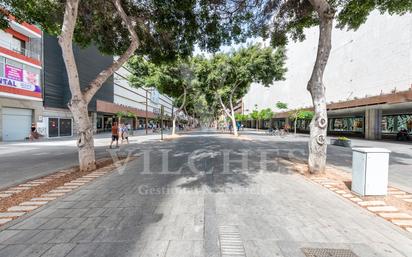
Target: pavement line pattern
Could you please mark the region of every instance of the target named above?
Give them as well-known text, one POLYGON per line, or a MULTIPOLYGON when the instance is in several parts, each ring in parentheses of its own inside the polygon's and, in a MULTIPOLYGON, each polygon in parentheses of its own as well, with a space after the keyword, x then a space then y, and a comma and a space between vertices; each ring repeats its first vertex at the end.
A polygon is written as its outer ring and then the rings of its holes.
MULTIPOLYGON (((28 212, 32 211, 46 204, 51 201, 63 196, 77 188, 98 178, 112 171, 116 170, 114 164, 106 166, 88 174, 66 183, 62 186, 56 188, 48 192, 41 195, 41 196, 19 204, 15 206, 8 208, 6 212, 0 212, 0 226, 5 224, 23 215, 28 212)), ((30 184, 29 189, 32 187, 39 186, 44 183, 53 179, 54 178, 58 178, 67 174, 71 171, 61 171, 43 178, 34 180, 35 181, 27 182, 24 185, 30 184), (42 182, 40 183, 34 183, 36 182, 42 182)), ((16 190, 15 194, 22 191, 23 190, 16 190)), ((9 193, 7 197, 13 195, 9 193)), ((22 187, 20 185, 14 188, 22 187)))
MULTIPOLYGON (((379 200, 372 200, 374 201, 367 200, 363 200, 352 192, 345 188, 344 190, 339 187, 339 181, 334 181, 328 178, 315 177, 309 179, 329 190, 334 192, 339 195, 350 200, 355 203, 359 206, 381 217, 406 230, 407 231, 412 233, 412 216, 406 213, 399 211, 396 207, 389 205, 383 201, 379 200)), ((412 203, 412 198, 409 197, 411 194, 393 187, 388 187, 388 194, 395 197, 408 203, 412 203)))
POLYGON ((220 226, 219 229, 219 239, 221 251, 221 257, 246 257, 246 255, 242 239, 241 238, 240 234, 237 227, 232 225, 228 225, 230 226, 220 226))

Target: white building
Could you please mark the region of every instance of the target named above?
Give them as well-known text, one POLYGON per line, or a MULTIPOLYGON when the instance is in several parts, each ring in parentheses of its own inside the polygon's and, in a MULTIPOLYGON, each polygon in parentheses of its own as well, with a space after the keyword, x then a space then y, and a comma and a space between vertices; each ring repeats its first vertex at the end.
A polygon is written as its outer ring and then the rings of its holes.
MULTIPOLYGON (((324 76, 329 113, 329 117, 340 119, 336 121, 330 120, 329 131, 362 132, 367 137, 369 128, 375 127, 372 138, 380 138, 381 133, 395 133, 402 127, 398 124, 400 120, 412 131, 412 96, 410 100, 412 80, 412 14, 400 16, 381 15, 377 12, 373 12, 365 23, 356 31, 334 29, 332 35, 332 49, 329 61, 324 76), (357 117, 357 131, 354 130, 353 121, 357 117), (370 109, 377 110, 377 113, 368 113, 370 109), (372 122, 370 115, 375 116, 372 122), (341 119, 347 117, 351 119, 341 119), (386 124, 387 122, 396 124, 386 124)), ((312 106, 311 96, 306 89, 307 83, 310 77, 316 56, 318 39, 318 27, 305 30, 306 40, 302 42, 290 43, 287 48, 287 55, 288 59, 286 63, 288 71, 284 81, 276 82, 269 88, 254 84, 248 93, 243 99, 243 112, 248 113, 255 109, 256 104, 258 109, 271 108, 276 111, 275 105, 278 101, 287 103, 290 109, 298 109, 312 106)))
POLYGON ((165 95, 160 94, 156 89, 136 88, 131 86, 129 80, 131 73, 126 67, 122 67, 115 73, 114 78, 114 104, 133 108, 141 111, 138 115, 139 122, 141 126, 145 124, 146 106, 146 96, 147 98, 147 110, 149 114, 149 118, 153 118, 154 115, 160 115, 162 105, 164 109, 164 115, 168 117, 172 117, 174 111, 173 104, 173 100, 169 97, 165 95))

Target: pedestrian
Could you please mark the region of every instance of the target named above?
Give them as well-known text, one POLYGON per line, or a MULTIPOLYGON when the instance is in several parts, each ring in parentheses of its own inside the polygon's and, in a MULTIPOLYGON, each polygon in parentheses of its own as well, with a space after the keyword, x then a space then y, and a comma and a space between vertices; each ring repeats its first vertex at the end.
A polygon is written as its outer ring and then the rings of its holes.
POLYGON ((115 140, 116 142, 116 149, 118 146, 119 134, 119 130, 117 122, 113 122, 112 129, 111 127, 112 135, 112 140, 110 146, 110 150, 112 147, 112 145, 115 140))
POLYGON ((123 145, 123 141, 126 140, 126 143, 129 144, 128 137, 128 129, 127 124, 125 125, 124 123, 121 129, 122 142, 121 142, 123 145))
POLYGON ((38 139, 39 137, 39 132, 38 134, 37 129, 34 123, 32 123, 31 126, 31 131, 29 135, 29 140, 32 141, 35 139, 38 139))

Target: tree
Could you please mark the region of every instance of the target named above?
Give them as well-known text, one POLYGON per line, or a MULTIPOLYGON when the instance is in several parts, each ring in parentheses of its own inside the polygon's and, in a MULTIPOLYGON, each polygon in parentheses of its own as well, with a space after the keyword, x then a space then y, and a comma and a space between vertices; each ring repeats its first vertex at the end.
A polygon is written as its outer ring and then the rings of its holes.
POLYGON ((195 76, 192 70, 190 59, 185 60, 179 59, 173 62, 162 63, 158 64, 144 59, 140 57, 132 57, 128 63, 129 69, 132 73, 129 79, 132 86, 137 87, 156 88, 161 93, 169 96, 174 99, 173 105, 178 106, 178 108, 173 112, 172 127, 172 135, 176 135, 176 123, 179 116, 180 112, 185 112, 185 108, 188 102, 188 95, 194 93, 194 82, 195 76))
POLYGON ((0 26, 4 27, 10 25, 6 20, 11 13, 16 19, 40 25, 47 33, 58 36, 67 73, 70 90, 72 96, 68 105, 78 129, 78 146, 80 170, 91 170, 96 168, 92 126, 88 116, 88 105, 92 98, 106 80, 128 60, 135 53, 141 56, 145 56, 158 60, 170 60, 180 55, 185 56, 190 55, 196 42, 203 49, 215 51, 224 43, 241 40, 243 32, 240 28, 241 21, 249 19, 248 11, 249 5, 232 4, 225 1, 190 0, 174 1, 151 1, 113 0, 109 1, 93 0, 84 1, 76 0, 59 1, 55 0, 44 1, 32 0, 3 0, 0 7, 0 26), (87 85, 81 87, 73 51, 73 42, 83 47, 93 44, 97 46, 102 53, 119 56, 110 66, 103 70, 87 85))
POLYGON ((259 131, 259 121, 260 117, 259 112, 258 110, 254 110, 250 113, 250 117, 254 120, 256 121, 255 127, 257 131, 258 129, 259 131))
POLYGON ((280 48, 274 49, 270 47, 263 47, 259 44, 256 44, 227 53, 220 53, 216 54, 210 59, 204 59, 199 61, 197 67, 196 72, 200 84, 204 85, 201 89, 215 93, 218 100, 226 116, 230 118, 235 136, 238 135, 236 119, 234 109, 234 102, 242 98, 247 92, 251 83, 256 82, 268 87, 274 80, 282 80, 286 71, 284 67, 285 59, 284 49, 280 48))
POLYGON ((276 104, 276 108, 281 110, 288 109, 288 105, 285 103, 278 101, 276 104))
POLYGON ((295 136, 297 132, 297 121, 300 120, 312 120, 314 115, 315 114, 311 111, 298 109, 291 112, 290 118, 293 120, 294 120, 294 132, 295 136))

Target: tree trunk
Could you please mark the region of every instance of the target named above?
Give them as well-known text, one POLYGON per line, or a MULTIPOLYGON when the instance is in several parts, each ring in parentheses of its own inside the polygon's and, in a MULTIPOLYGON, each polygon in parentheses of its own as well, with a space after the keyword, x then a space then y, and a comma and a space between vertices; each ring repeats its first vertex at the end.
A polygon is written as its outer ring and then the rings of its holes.
POLYGON ((73 115, 74 121, 78 128, 78 148, 80 171, 86 171, 96 169, 92 126, 88 116, 88 104, 94 95, 101 87, 104 82, 129 59, 138 47, 138 39, 132 23, 122 8, 120 0, 112 0, 118 13, 127 27, 131 37, 131 43, 129 47, 118 60, 114 61, 109 67, 99 73, 96 77, 82 93, 80 86, 77 65, 74 57, 72 44, 73 40, 73 35, 78 13, 79 0, 66 0, 65 10, 61 32, 59 36, 59 44, 62 50, 62 54, 68 77, 69 86, 72 96, 68 105, 73 115))
POLYGON ((296 137, 297 129, 297 117, 294 122, 294 134, 296 137))
POLYGON ((185 108, 187 93, 187 89, 184 85, 183 88, 183 93, 182 97, 183 97, 182 105, 174 112, 172 128, 172 135, 173 137, 176 133, 176 122, 178 113, 184 108, 185 108))
POLYGON ((92 125, 89 118, 87 105, 84 101, 72 102, 70 108, 73 115, 74 121, 77 126, 78 130, 78 136, 77 143, 80 171, 87 171, 94 170, 96 167, 94 145, 92 125))
POLYGON ((175 135, 176 133, 176 121, 177 117, 178 116, 174 115, 172 123, 172 135, 175 135))
POLYGON ((308 83, 307 89, 311 93, 315 114, 310 124, 309 156, 308 161, 309 169, 310 173, 320 173, 325 172, 327 147, 326 141, 328 120, 327 115, 325 92, 325 88, 323 82, 323 75, 329 56, 331 49, 331 37, 333 25, 334 10, 331 7, 326 0, 309 0, 312 5, 317 12, 320 20, 319 31, 320 29, 317 56, 311 77, 308 83))
POLYGON ((231 101, 230 100, 231 110, 230 114, 223 101, 222 98, 220 95, 218 95, 219 101, 227 117, 229 117, 231 120, 234 133, 235 136, 238 136, 238 133, 236 129, 236 120, 234 114, 233 105, 231 101))
POLYGON ((230 101, 231 115, 230 117, 232 122, 232 125, 235 137, 236 136, 238 136, 238 134, 236 120, 234 110, 233 101, 232 99, 233 93, 236 88, 233 91, 232 89, 232 93, 229 100, 230 101))

